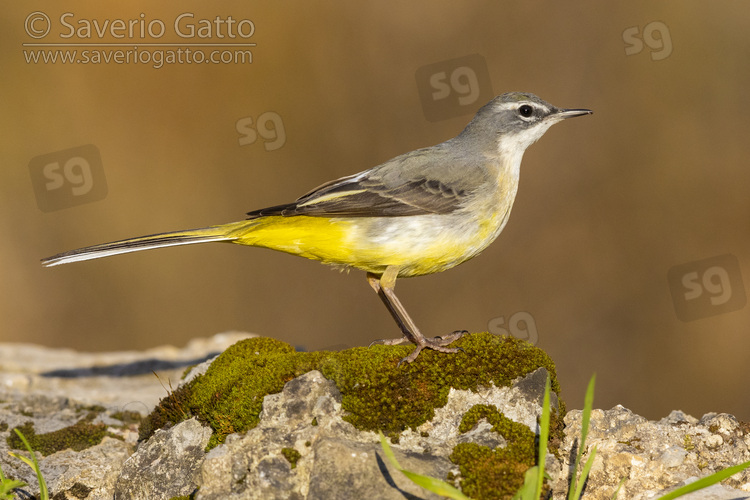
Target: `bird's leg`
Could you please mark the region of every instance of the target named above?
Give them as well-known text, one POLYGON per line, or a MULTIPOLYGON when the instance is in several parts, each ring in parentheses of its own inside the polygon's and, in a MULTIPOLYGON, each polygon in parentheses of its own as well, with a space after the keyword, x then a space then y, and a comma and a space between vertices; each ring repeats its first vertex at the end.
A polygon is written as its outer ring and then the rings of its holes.
POLYGON ((407 341, 414 343, 418 343, 417 342, 405 323, 404 323, 381 287, 381 277, 368 272, 367 277, 368 282, 381 299, 403 333, 402 337, 394 339, 382 339, 373 341, 370 345, 377 343, 381 343, 385 345, 397 345, 407 341))
POLYGON ((388 266, 380 277, 372 273, 367 274, 368 282, 382 300, 403 333, 403 337, 396 339, 377 340, 372 343, 380 342, 386 345, 394 345, 399 344, 407 340, 418 346, 410 355, 403 359, 399 363, 414 361, 423 348, 429 348, 442 352, 451 353, 457 352, 461 349, 444 347, 462 336, 466 331, 456 331, 445 337, 426 338, 416 326, 395 294, 394 290, 399 268, 395 266, 388 266))

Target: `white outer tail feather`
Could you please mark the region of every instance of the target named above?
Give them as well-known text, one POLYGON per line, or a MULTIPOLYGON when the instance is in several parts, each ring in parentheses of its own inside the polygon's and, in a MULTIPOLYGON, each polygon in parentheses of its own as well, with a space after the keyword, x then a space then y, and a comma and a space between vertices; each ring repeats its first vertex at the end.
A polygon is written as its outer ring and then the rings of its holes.
POLYGON ((42 266, 49 267, 64 264, 101 258, 121 254, 157 248, 210 242, 231 241, 237 237, 227 235, 226 231, 218 227, 209 227, 200 229, 156 234, 86 247, 58 254, 41 260, 42 266))

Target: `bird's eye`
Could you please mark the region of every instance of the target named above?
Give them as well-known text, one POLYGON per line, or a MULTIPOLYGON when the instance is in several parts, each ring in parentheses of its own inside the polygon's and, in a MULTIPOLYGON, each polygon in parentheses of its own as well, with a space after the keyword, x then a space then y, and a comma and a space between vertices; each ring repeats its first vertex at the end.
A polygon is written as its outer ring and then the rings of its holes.
POLYGON ((532 116, 533 112, 533 108, 529 105, 523 105, 518 108, 518 110, 519 114, 523 117, 527 118, 532 116))

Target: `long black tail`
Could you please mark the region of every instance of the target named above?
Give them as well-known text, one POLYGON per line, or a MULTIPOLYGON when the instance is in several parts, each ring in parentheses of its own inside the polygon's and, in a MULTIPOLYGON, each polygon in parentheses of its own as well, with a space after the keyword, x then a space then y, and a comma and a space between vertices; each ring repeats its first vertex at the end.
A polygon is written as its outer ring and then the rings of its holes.
POLYGON ((231 224, 203 228, 149 235, 86 247, 62 253, 41 260, 42 266, 49 267, 68 263, 95 259, 120 254, 156 248, 209 242, 230 241, 238 238, 230 233, 236 226, 231 224))

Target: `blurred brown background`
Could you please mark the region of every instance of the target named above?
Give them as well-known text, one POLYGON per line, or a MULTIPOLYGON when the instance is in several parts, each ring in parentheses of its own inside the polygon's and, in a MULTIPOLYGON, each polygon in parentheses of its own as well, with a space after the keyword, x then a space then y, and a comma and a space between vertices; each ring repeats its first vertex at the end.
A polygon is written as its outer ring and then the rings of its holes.
POLYGON ((310 349, 362 345, 399 332, 360 271, 342 274, 313 262, 270 251, 226 244, 164 249, 45 270, 38 259, 69 249, 131 236, 240 220, 248 210, 289 201, 324 181, 363 170, 404 152, 440 142, 458 134, 483 102, 474 102, 437 121, 429 121, 419 93, 418 68, 478 54, 485 61, 492 92, 530 91, 561 107, 590 107, 596 114, 557 125, 525 154, 518 199, 505 232, 482 256, 447 273, 399 282, 398 294, 424 332, 435 335, 458 329, 529 332, 556 362, 569 407, 580 407, 587 378, 598 373, 596 407, 623 405, 652 419, 678 408, 697 416, 709 411, 728 412, 750 421, 746 373, 750 352, 750 311, 742 294, 750 285, 750 187, 748 124, 750 113, 750 7, 736 3, 630 4, 506 2, 380 2, 367 6, 348 3, 273 2, 184 2, 178 7, 131 1, 109 7, 100 2, 37 2, 33 8, 5 5, 0 23, 2 161, 0 211, 0 340, 96 351, 138 349, 231 330, 252 331, 310 349), (43 50, 92 50, 88 47, 31 47, 24 43, 122 43, 94 49, 147 52, 181 47, 148 47, 146 43, 253 43, 251 64, 174 63, 72 64, 26 61, 43 50), (88 21, 136 20, 134 36, 70 36, 60 17, 77 30, 88 21), (102 171, 87 183, 80 163, 64 164, 87 143, 99 149, 102 171), (186 38, 174 33, 173 21, 186 12, 185 25, 211 19, 213 32, 186 38), (255 30, 250 38, 229 38, 226 23, 214 23, 215 18, 251 19, 255 30), (167 29, 161 38, 140 37, 139 29, 158 19, 167 29), (33 170, 33 160, 41 155, 51 171, 33 170))

